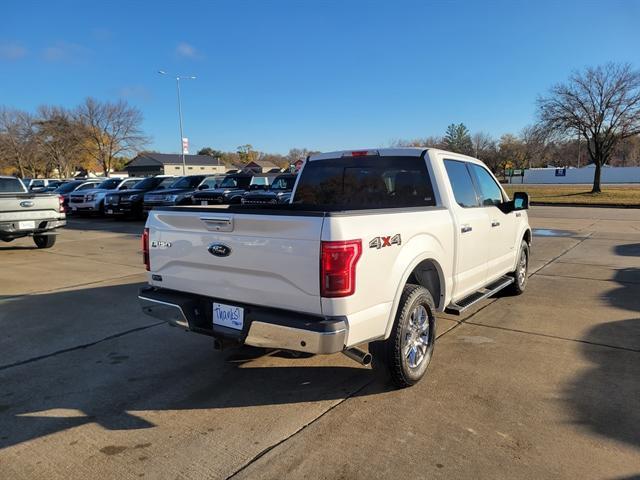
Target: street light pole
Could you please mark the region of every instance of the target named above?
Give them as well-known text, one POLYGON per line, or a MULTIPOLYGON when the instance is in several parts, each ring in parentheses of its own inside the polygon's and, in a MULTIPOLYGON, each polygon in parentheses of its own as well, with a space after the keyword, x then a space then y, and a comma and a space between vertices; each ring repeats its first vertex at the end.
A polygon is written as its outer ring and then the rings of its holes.
MULTIPOLYGON (((180 143, 180 149, 182 161, 183 171, 183 175, 186 175, 186 161, 185 157, 183 141, 184 137, 183 128, 183 123, 181 101, 180 80, 183 79, 195 80, 197 78, 194 76, 182 76, 176 76, 177 99, 178 105, 179 121, 180 143)), ((157 72, 162 75, 168 75, 165 71, 161 70, 157 72)))

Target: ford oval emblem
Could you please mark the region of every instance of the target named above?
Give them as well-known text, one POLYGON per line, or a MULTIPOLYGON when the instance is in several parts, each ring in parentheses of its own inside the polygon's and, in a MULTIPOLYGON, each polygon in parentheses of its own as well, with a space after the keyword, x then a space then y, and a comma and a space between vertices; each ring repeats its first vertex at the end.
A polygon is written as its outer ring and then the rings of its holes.
POLYGON ((29 200, 24 201, 20 202, 20 206, 25 208, 32 207, 34 206, 34 202, 29 200))
POLYGON ((225 257, 229 256, 231 252, 231 248, 226 245, 222 244, 211 244, 208 248, 209 253, 210 253, 215 256, 220 257, 225 257))

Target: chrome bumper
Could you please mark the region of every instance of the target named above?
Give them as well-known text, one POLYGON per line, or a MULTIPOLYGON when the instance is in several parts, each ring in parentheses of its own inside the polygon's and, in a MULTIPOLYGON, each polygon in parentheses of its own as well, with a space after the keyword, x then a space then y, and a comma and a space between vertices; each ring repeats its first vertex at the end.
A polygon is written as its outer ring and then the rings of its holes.
POLYGON ((167 322, 176 326, 185 328, 189 328, 187 317, 181 307, 178 305, 148 298, 140 295, 138 296, 140 304, 144 313, 151 316, 167 322))
POLYGON ((258 347, 282 349, 312 353, 319 354, 327 354, 340 352, 344 349, 345 345, 347 330, 346 325, 343 321, 343 328, 330 332, 319 332, 266 323, 258 321, 253 321, 245 340, 245 344, 258 347))
MULTIPOLYGON (((345 321, 339 321, 332 331, 323 332, 263 322, 255 319, 251 324, 244 343, 251 346, 267 348, 290 350, 318 354, 329 354, 344 351, 348 328, 345 321)), ((139 295, 140 304, 144 313, 179 327, 189 329, 188 317, 180 305, 159 300, 139 295)))

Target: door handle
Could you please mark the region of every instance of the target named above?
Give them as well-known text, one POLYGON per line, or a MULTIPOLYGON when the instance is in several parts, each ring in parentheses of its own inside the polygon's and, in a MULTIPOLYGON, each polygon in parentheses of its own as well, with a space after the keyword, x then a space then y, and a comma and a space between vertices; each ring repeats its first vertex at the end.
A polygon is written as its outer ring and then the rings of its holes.
POLYGON ((500 222, 496 221, 492 221, 491 225, 492 227, 496 227, 500 226, 500 222))
POLYGON ((467 233, 472 231, 472 227, 468 225, 463 225, 461 228, 461 233, 467 233))

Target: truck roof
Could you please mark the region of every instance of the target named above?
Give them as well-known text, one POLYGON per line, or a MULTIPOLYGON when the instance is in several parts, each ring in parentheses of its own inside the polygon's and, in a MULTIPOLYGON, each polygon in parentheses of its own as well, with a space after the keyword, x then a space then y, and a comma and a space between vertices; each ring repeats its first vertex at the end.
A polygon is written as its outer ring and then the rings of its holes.
POLYGON ((358 149, 344 150, 336 151, 314 154, 309 157, 309 161, 313 161, 338 158, 344 156, 352 156, 355 151, 361 154, 365 152, 376 152, 380 156, 419 156, 424 152, 428 150, 430 152, 447 154, 473 162, 482 163, 482 162, 472 157, 457 153, 429 147, 394 147, 390 148, 380 148, 358 149))

